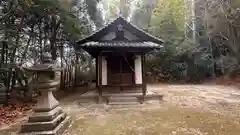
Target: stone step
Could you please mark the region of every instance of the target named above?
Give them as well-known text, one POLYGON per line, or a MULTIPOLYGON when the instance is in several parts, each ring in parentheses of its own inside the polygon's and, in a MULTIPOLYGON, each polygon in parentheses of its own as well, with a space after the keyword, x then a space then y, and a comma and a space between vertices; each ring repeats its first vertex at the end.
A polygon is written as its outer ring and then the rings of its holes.
POLYGON ((43 130, 45 131, 39 131, 24 133, 19 133, 19 135, 59 135, 63 134, 66 129, 68 128, 71 123, 71 120, 69 116, 68 116, 60 123, 59 124, 55 129, 49 131, 43 130))
POLYGON ((137 103, 139 104, 109 104, 109 108, 110 107, 114 109, 119 109, 132 108, 142 107, 145 105, 143 104, 137 103))
POLYGON ((61 114, 62 112, 63 114, 62 108, 58 106, 59 107, 57 107, 52 110, 48 112, 39 112, 35 113, 31 116, 29 118, 28 122, 46 122, 51 121, 61 114))
POLYGON ((109 104, 111 102, 139 102, 138 98, 136 97, 128 97, 116 96, 112 96, 108 98, 108 99, 109 104))
POLYGON ((140 93, 132 92, 134 93, 130 92, 128 93, 126 92, 122 93, 104 93, 102 94, 106 96, 117 97, 141 97, 142 95, 142 93, 140 93))
POLYGON ((108 98, 108 104, 111 105, 134 105, 139 104, 139 99, 136 97, 122 97, 116 96, 112 96, 108 98))
POLYGON ((65 113, 61 113, 61 114, 56 117, 56 118, 51 121, 45 122, 28 122, 23 124, 22 127, 22 132, 30 132, 45 131, 49 131, 55 129, 57 125, 63 121, 66 117, 66 114, 65 113))
POLYGON ((107 104, 112 105, 117 105, 115 106, 120 105, 125 105, 123 106, 128 105, 138 105, 140 103, 138 102, 110 102, 107 104))

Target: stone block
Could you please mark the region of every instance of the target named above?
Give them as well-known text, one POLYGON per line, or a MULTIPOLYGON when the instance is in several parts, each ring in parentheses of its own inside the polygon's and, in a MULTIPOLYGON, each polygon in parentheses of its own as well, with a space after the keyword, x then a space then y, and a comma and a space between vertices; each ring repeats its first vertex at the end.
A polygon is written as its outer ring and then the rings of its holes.
POLYGON ((118 97, 112 96, 114 97, 109 97, 108 101, 109 103, 118 102, 134 102, 138 103, 139 102, 138 98, 134 97, 118 97))
POLYGON ((28 132, 43 131, 47 131, 54 130, 58 125, 62 121, 66 118, 66 114, 65 113, 61 113, 61 114, 51 121, 47 122, 28 122, 23 124, 22 127, 21 132, 28 132))
POLYGON ((136 102, 109 102, 109 105, 138 105, 140 103, 136 102))
POLYGON ((28 122, 45 122, 50 121, 54 119, 63 112, 61 108, 62 107, 57 106, 59 107, 57 107, 52 110, 48 112, 38 112, 34 113, 31 117, 30 115, 28 122))
POLYGON ((28 133, 24 132, 23 132, 18 135, 62 135, 67 128, 68 128, 71 123, 71 121, 70 116, 67 116, 63 121, 59 123, 57 127, 56 126, 53 130, 45 131, 47 130, 35 132, 26 132, 28 133))

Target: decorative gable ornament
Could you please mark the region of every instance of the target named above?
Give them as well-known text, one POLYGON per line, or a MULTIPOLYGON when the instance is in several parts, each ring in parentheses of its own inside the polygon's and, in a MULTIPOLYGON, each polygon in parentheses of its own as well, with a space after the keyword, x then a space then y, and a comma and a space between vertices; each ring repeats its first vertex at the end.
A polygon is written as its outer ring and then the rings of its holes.
POLYGON ((120 24, 117 26, 118 30, 119 31, 123 31, 123 26, 124 25, 120 24))

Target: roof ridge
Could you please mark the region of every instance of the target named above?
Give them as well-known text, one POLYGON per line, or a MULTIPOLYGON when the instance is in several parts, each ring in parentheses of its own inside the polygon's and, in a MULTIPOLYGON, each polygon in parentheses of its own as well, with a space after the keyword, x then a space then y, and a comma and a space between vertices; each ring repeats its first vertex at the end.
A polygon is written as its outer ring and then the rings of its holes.
POLYGON ((120 15, 117 17, 112 21, 108 23, 99 29, 88 36, 87 36, 84 38, 77 41, 77 43, 81 43, 79 44, 86 42, 91 39, 91 37, 95 36, 96 35, 97 37, 97 33, 99 35, 101 31, 104 31, 104 29, 115 23, 117 23, 119 21, 121 22, 122 19, 123 23, 124 23, 128 25, 142 34, 143 36, 151 38, 156 41, 153 41, 160 44, 165 42, 163 40, 156 37, 147 32, 142 29, 137 27, 137 26, 133 24, 124 17, 121 15, 120 15))
POLYGON ((138 27, 134 24, 129 21, 125 20, 125 18, 123 18, 125 21, 131 25, 136 29, 137 29, 151 37, 155 39, 163 42, 163 43, 165 42, 161 39, 157 38, 157 37, 152 35, 152 34, 149 33, 144 31, 144 30, 138 27))
MULTIPOLYGON (((103 26, 89 35, 77 41, 78 42, 92 36, 96 33, 99 32, 111 24, 112 24, 116 21, 117 21, 118 18, 120 18, 120 17, 116 17, 113 19, 113 20, 107 23, 103 26)), ((122 18, 123 18, 122 16, 121 19, 122 18)))

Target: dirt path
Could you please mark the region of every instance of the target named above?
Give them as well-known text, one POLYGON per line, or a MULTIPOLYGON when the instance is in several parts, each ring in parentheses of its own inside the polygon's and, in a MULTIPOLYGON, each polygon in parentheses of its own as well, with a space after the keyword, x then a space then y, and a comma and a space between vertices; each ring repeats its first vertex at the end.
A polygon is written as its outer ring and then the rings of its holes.
MULTIPOLYGON (((73 122, 71 126, 64 135, 96 135, 101 133, 103 135, 239 135, 240 131, 240 92, 239 88, 228 86, 206 84, 196 85, 179 85, 157 84, 147 86, 149 89, 155 92, 164 94, 164 98, 163 102, 159 104, 153 103, 130 107, 112 107, 103 104, 101 105, 93 103, 83 104, 78 101, 80 94, 75 93, 60 100, 61 106, 63 107, 64 111, 71 115, 73 122)), ((19 128, 19 124, 11 128, 1 131, 0 135, 14 135, 19 128)))
MULTIPOLYGON (((195 85, 180 85, 158 84, 150 85, 147 88, 155 92, 164 94, 164 101, 160 104, 147 104, 131 108, 122 107, 114 108, 104 105, 89 104, 85 105, 76 101, 69 104, 63 105, 65 109, 75 120, 72 126, 65 135, 77 135, 81 134, 86 135, 94 135, 101 132, 104 135, 182 135, 239 135, 240 131, 240 91, 237 87, 207 84, 195 85)), ((79 96, 75 95, 71 99, 77 98, 79 96)), ((63 103, 67 103, 68 98, 67 97, 63 103)))
POLYGON ((155 85, 150 85, 149 88, 150 89, 158 93, 163 93, 164 95, 164 100, 169 104, 174 104, 179 105, 182 107, 196 108, 196 109, 209 111, 226 115, 229 115, 240 116, 240 89, 236 87, 231 86, 215 85, 211 84, 191 85, 176 85, 162 84, 159 84, 155 85))
MULTIPOLYGON (((231 86, 227 86, 208 84, 191 85, 179 84, 153 84, 148 86, 148 89, 154 92, 163 94, 164 98, 163 102, 159 105, 159 104, 149 104, 137 107, 140 108, 155 108, 173 106, 178 105, 176 106, 191 108, 208 111, 221 114, 228 115, 240 116, 240 89, 236 87, 231 86)), ((95 112, 100 112, 111 109, 108 105, 100 105, 92 103, 86 104, 81 104, 78 100, 80 95, 75 94, 65 98, 61 100, 61 103, 67 112, 72 113, 81 111, 85 110, 87 112, 96 109, 98 110, 95 112)), ((120 109, 122 108, 117 108, 120 109)))

